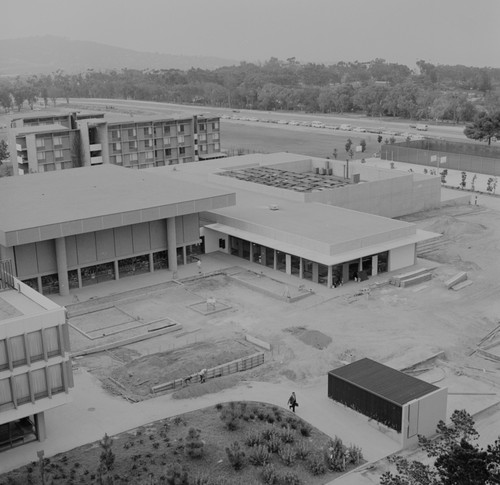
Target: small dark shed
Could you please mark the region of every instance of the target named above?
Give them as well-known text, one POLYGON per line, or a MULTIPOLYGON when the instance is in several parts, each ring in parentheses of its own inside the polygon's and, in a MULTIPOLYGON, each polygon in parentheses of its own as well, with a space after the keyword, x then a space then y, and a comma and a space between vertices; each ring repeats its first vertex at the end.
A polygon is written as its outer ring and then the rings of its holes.
POLYGON ((328 397, 403 434, 403 444, 418 434, 430 435, 434 433, 439 419, 446 419, 446 409, 447 391, 421 380, 367 358, 357 361, 328 372, 328 397))

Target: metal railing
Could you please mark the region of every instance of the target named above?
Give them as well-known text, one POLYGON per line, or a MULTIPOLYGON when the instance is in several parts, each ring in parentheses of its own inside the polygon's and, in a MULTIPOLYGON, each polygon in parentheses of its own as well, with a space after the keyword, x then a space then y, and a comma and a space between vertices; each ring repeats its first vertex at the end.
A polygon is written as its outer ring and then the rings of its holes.
POLYGON ((14 280, 12 268, 12 260, 0 260, 0 290, 10 289, 14 288, 14 280))

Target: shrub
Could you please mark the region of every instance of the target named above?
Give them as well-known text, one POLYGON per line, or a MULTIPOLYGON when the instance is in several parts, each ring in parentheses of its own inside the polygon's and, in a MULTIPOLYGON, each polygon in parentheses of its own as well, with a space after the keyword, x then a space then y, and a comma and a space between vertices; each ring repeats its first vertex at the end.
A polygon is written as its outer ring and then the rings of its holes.
POLYGON ((230 402, 228 406, 223 408, 220 414, 220 418, 228 430, 232 431, 236 430, 239 426, 240 418, 245 414, 246 410, 246 404, 230 402))
POLYGON ((326 473, 326 468, 323 455, 319 453, 310 454, 307 460, 307 467, 312 475, 316 476, 321 475, 326 473))
POLYGON ((270 459, 270 454, 266 446, 262 445, 254 446, 249 456, 249 460, 253 465, 258 466, 262 466, 268 463, 270 459))
POLYGON ((262 478, 265 484, 272 485, 277 484, 278 482, 278 475, 276 471, 274 466, 270 464, 268 464, 263 467, 262 474, 262 478))
POLYGON ((99 444, 102 450, 100 457, 100 463, 105 469, 107 471, 112 469, 114 464, 115 456, 111 449, 113 441, 106 433, 102 439, 100 440, 99 444))
POLYGON ((266 419, 266 420, 269 424, 273 424, 275 422, 275 418, 274 414, 267 414, 266 419))
POLYGON ((280 438, 276 434, 272 434, 274 435, 271 435, 270 439, 265 442, 268 448, 269 452, 273 453, 277 453, 282 445, 282 442, 280 438))
POLYGON ((305 460, 309 455, 311 451, 310 447, 306 442, 302 441, 296 446, 296 452, 297 458, 301 460, 305 460))
POLYGON ((280 439, 285 443, 293 443, 295 440, 295 435, 293 431, 290 427, 287 427, 280 432, 280 439))
POLYGON ((264 440, 261 433, 253 431, 250 431, 245 437, 245 442, 244 440, 245 445, 249 446, 250 447, 257 445, 263 444, 264 440))
POLYGON ((215 405, 215 409, 218 411, 219 411, 223 408, 223 404, 222 403, 218 403, 215 405))
POLYGON ((287 471, 281 476, 280 481, 283 485, 301 485, 302 482, 296 473, 291 471, 287 471))
POLYGON ((284 444, 286 445, 281 446, 278 451, 278 454, 286 466, 290 466, 294 464, 296 459, 296 453, 293 447, 289 444, 284 444))
POLYGON ((329 469, 333 471, 345 471, 346 467, 346 453, 347 449, 343 444, 341 439, 336 436, 335 438, 330 440, 328 444, 325 448, 325 461, 329 469))
POLYGON ((226 447, 226 453, 228 457, 229 462, 234 470, 240 470, 244 465, 244 461, 245 453, 241 449, 239 444, 236 440, 230 447, 226 447))
POLYGON ((186 467, 177 462, 173 466, 169 467, 166 473, 165 477, 167 485, 189 485, 189 481, 188 474, 186 467))
POLYGON ((305 437, 307 437, 311 436, 312 428, 310 425, 304 422, 301 422, 299 427, 301 435, 305 437))
POLYGON ((277 430, 273 427, 267 427, 261 432, 261 436, 262 440, 267 441, 269 441, 273 436, 277 436, 277 430))
POLYGON ((286 419, 287 426, 288 426, 294 430, 296 430, 298 426, 298 423, 296 418, 292 416, 288 416, 286 419))
POLYGON ((347 449, 346 456, 348 463, 352 464, 357 465, 363 460, 363 456, 361 448, 355 445, 350 445, 347 449))
POLYGON ((190 428, 188 432, 188 436, 186 437, 185 444, 185 451, 188 456, 192 458, 199 458, 203 456, 204 450, 204 442, 200 438, 200 430, 194 428, 190 428))

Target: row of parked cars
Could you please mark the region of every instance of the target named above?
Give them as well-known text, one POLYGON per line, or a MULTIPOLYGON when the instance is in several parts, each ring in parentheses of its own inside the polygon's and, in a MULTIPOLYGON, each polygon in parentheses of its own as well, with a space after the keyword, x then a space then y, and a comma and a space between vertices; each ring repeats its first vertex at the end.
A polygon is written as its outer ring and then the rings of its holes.
MULTIPOLYGON (((384 127, 363 127, 353 126, 349 124, 333 125, 328 125, 320 121, 307 121, 276 119, 261 119, 254 117, 246 117, 236 114, 232 116, 226 115, 221 116, 222 119, 227 119, 265 123, 273 123, 283 125, 300 126, 335 130, 350 131, 360 133, 368 133, 379 134, 389 136, 396 136, 413 139, 423 139, 422 136, 411 133, 402 132, 400 131, 388 130, 384 127)), ((237 110, 235 113, 239 113, 237 110)))

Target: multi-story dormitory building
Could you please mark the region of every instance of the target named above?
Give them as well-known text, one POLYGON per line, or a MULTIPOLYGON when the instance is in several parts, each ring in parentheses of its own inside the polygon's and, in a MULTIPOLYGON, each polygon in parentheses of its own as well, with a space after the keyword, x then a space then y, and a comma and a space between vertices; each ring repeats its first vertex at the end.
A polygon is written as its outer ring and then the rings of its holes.
POLYGON ((65 114, 50 114, 25 117, 12 120, 9 135, 9 146, 17 148, 10 151, 13 175, 61 170, 84 166, 111 164, 132 168, 146 168, 185 163, 223 157, 220 142, 220 125, 218 117, 196 116, 188 116, 168 118, 162 117, 109 116, 102 113, 88 113, 77 112, 65 114))

